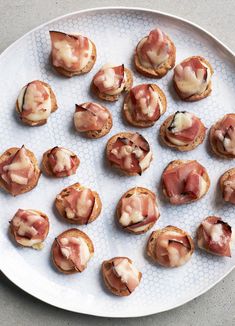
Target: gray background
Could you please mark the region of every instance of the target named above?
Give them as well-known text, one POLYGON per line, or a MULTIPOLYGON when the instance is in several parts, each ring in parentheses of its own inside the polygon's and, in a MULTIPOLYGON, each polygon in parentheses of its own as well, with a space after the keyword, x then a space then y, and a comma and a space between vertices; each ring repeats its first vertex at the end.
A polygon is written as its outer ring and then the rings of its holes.
MULTIPOLYGON (((60 310, 45 304, 25 293, 14 285, 0 272, 0 326, 11 325, 58 325, 103 325, 126 325, 130 326, 149 325, 172 325, 176 326, 193 325, 211 326, 220 325, 235 325, 235 270, 229 276, 205 294, 183 306, 171 311, 147 317, 131 319, 107 319, 81 315, 60 310)), ((212 33, 235 52, 235 0, 192 0, 153 0, 149 1, 139 0, 122 1, 118 0, 67 0, 63 1, 49 0, 0 0, 0 52, 25 33, 37 26, 53 18, 73 11, 100 6, 129 6, 144 7, 158 10, 177 15, 198 24, 212 33)))

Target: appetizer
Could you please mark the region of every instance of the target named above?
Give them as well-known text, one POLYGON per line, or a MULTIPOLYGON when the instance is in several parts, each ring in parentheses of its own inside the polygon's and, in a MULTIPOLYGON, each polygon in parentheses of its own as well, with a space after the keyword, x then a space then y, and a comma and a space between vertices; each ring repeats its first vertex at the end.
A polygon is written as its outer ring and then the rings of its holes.
POLYGON ((156 200, 156 196, 153 192, 148 189, 140 187, 136 187, 127 191, 121 198, 117 206, 117 219, 118 223, 122 229, 135 234, 141 234, 147 232, 155 223, 158 219, 160 215, 156 200))
POLYGON ((92 240, 88 236, 87 234, 75 228, 73 228, 65 231, 56 237, 53 243, 52 248, 52 260, 56 268, 61 272, 65 274, 81 273, 85 270, 90 259, 94 253, 94 248, 92 240))
POLYGON ((149 166, 151 162, 153 157, 149 144, 145 138, 138 133, 124 132, 115 135, 110 138, 106 146, 106 154, 107 158, 111 165, 121 170, 126 174, 131 176, 136 175, 141 175, 149 166))
POLYGON ((47 119, 49 118, 50 114, 57 110, 57 103, 55 95, 51 88, 49 84, 46 83, 39 80, 34 80, 26 85, 22 88, 16 102, 16 110, 19 115, 20 119, 26 124, 32 126, 39 126, 47 123, 47 119))
POLYGON ((160 136, 163 142, 168 146, 172 148, 176 149, 180 151, 188 151, 192 150, 202 143, 204 140, 206 132, 206 128, 198 117, 192 113, 185 111, 178 111, 174 114, 169 116, 163 123, 160 128, 160 136))
POLYGON ((213 69, 208 61, 202 57, 198 56, 193 56, 184 60, 179 64, 175 66, 173 79, 174 87, 177 93, 182 100, 187 101, 197 101, 202 99, 206 97, 211 93, 212 89, 211 77, 213 73, 213 69))
POLYGON ((149 35, 144 37, 138 44, 135 51, 134 60, 135 66, 138 72, 145 76, 150 77, 160 78, 166 75, 168 71, 174 67, 175 63, 176 49, 174 44, 172 40, 162 31, 158 27, 149 33, 149 35))
POLYGON ((45 214, 40 211, 28 209, 27 210, 19 209, 18 210, 10 222, 10 231, 14 238, 16 242, 22 246, 27 247, 31 247, 35 249, 43 249, 43 242, 46 238, 48 234, 49 230, 49 220, 46 214, 45 214))
POLYGON ((0 156, 0 187, 14 196, 27 192, 33 189, 37 184, 41 173, 35 156, 32 152, 25 148, 24 144, 21 148, 14 147, 7 150, 0 156))
POLYGON ((48 176, 52 176, 57 178, 69 176, 75 174, 78 167, 80 163, 80 161, 76 154, 69 150, 65 148, 57 146, 51 149, 50 149, 43 154, 42 164, 43 168, 43 170, 48 176))
POLYGON ((231 113, 227 114, 213 125, 210 130, 210 136, 209 136, 211 147, 214 153, 219 156, 223 158, 235 158, 235 114, 231 113))
POLYGON ((51 45, 51 62, 55 70, 63 76, 70 77, 87 73, 92 69, 96 61, 96 49, 95 45, 91 40, 86 37, 79 34, 69 34, 57 31, 50 31, 51 45))
POLYGON ((152 232, 148 241, 147 246, 147 255, 155 262, 165 267, 178 267, 188 262, 192 255, 194 251, 194 244, 192 238, 186 232, 181 229, 174 226, 167 226, 167 227, 152 232))
POLYGON ((138 270, 134 265, 131 259, 124 257, 117 257, 102 262, 102 273, 104 282, 109 291, 118 296, 127 296, 131 294, 136 288, 140 283, 142 277, 142 273, 138 271, 138 270))
POLYGON ((77 224, 81 225, 90 223, 94 221, 100 214, 102 208, 102 204, 98 193, 77 183, 76 183, 64 189, 56 196, 55 205, 59 213, 62 217, 66 219, 66 221, 73 224, 77 224))
POLYGON ((227 202, 232 203, 230 204, 235 204, 235 168, 232 168, 224 173, 220 178, 219 182, 220 184, 220 188, 222 193, 223 199, 227 202))
POLYGON ((74 124, 77 131, 83 133, 89 138, 94 138, 96 139, 105 136, 111 129, 113 124, 112 120, 112 116, 109 110, 105 107, 99 104, 92 102, 88 102, 78 105, 76 103, 76 110, 74 114, 74 124))
POLYGON ((132 72, 128 69, 124 67, 124 64, 119 66, 112 65, 110 64, 106 64, 97 72, 93 78, 92 83, 92 88, 96 95, 101 99, 112 102, 117 100, 123 92, 130 90, 132 86, 133 80, 132 72))
POLYGON ((210 180, 206 170, 198 161, 194 160, 176 160, 171 162, 170 162, 163 172, 162 179, 163 191, 164 195, 168 198, 171 204, 177 205, 184 204, 196 201, 203 197, 207 192, 209 188, 210 184, 210 180))
POLYGON ((128 123, 134 126, 143 128, 153 126, 156 121, 165 113, 167 106, 167 101, 165 95, 161 89, 157 85, 153 84, 142 84, 132 88, 126 97, 124 103, 123 108, 123 112, 124 116, 128 123))
POLYGON ((212 254, 218 255, 220 256, 231 257, 232 237, 232 229, 230 225, 222 220, 220 217, 210 216, 204 219, 198 228, 197 233, 197 237, 198 247, 212 254))

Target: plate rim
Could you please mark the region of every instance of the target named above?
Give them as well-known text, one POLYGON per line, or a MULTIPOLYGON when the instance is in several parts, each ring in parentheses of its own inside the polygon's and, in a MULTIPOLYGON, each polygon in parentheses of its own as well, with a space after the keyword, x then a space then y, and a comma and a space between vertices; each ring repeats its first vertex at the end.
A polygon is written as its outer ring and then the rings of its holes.
MULTIPOLYGON (((189 296, 184 300, 180 301, 174 305, 165 309, 157 310, 154 305, 147 312, 132 314, 125 314, 101 313, 97 312, 87 311, 65 307, 62 304, 54 303, 49 299, 42 294, 34 293, 31 292, 31 289, 26 289, 25 285, 20 281, 15 279, 14 273, 6 267, 2 266, 1 261, 0 262, 0 270, 5 276, 9 280, 17 287, 28 294, 45 303, 57 308, 72 312, 94 316, 102 317, 115 318, 129 318, 142 317, 151 315, 171 310, 181 306, 187 303, 200 296, 208 291, 222 280, 235 269, 235 265, 231 267, 228 271, 212 284, 208 286, 204 289, 196 294, 197 295, 189 296)), ((104 6, 98 7, 89 8, 71 12, 54 18, 44 23, 37 26, 24 34, 12 43, 5 49, 0 53, 0 60, 18 43, 29 35, 45 26, 54 22, 74 15, 85 14, 91 12, 96 12, 112 10, 137 11, 156 14, 167 18, 171 18, 177 21, 185 23, 191 26, 210 37, 214 41, 224 50, 231 56, 235 59, 235 53, 226 45, 210 32, 203 28, 199 25, 188 20, 180 17, 176 15, 167 13, 162 11, 152 9, 140 7, 124 6, 104 6)))

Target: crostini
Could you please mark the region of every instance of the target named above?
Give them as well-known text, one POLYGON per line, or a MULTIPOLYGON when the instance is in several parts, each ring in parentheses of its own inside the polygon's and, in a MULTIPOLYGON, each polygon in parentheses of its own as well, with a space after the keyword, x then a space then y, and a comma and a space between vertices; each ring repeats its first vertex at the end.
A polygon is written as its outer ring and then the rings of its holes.
POLYGON ((192 113, 185 111, 177 111, 177 112, 169 116, 163 123, 160 128, 160 136, 163 143, 172 148, 176 149, 180 151, 191 151, 203 142, 205 138, 206 132, 206 128, 202 122, 197 116, 192 113))
POLYGON ((136 86, 132 88, 126 97, 124 103, 123 108, 123 112, 124 116, 128 123, 134 126, 143 128, 153 126, 156 121, 165 113, 167 106, 167 102, 166 97, 163 91, 155 84, 142 84, 136 86))
POLYGON ((131 233, 137 234, 141 234, 146 232, 151 229, 158 219, 160 215, 156 200, 156 196, 153 192, 148 189, 140 187, 136 187, 127 191, 121 198, 118 203, 116 213, 117 217, 117 221, 119 225, 122 229, 131 233))
POLYGON ((98 193, 77 183, 76 183, 64 189, 56 196, 55 203, 57 210, 62 217, 68 222, 72 224, 77 224, 82 225, 90 223, 94 221, 100 214, 102 207, 102 203, 98 193))
POLYGON ((92 69, 96 61, 97 54, 96 53, 96 47, 94 43, 88 38, 79 34, 70 34, 57 31, 50 31, 51 45, 51 62, 54 68, 58 73, 67 77, 70 77, 87 73, 92 69))
POLYGON ((198 56, 193 56, 184 60, 179 64, 175 66, 173 80, 174 87, 178 95, 182 100, 191 102, 200 100, 206 97, 211 93, 212 89, 211 77, 213 73, 213 68, 207 60, 202 57, 198 56))
POLYGON ((219 181, 220 187, 224 201, 228 202, 232 204, 235 204, 235 168, 232 168, 227 171, 221 176, 219 181))
POLYGON ((127 257, 115 257, 109 260, 103 261, 102 266, 102 273, 104 282, 108 290, 114 294, 118 296, 127 296, 131 294, 139 285, 142 277, 142 273, 135 267, 131 259, 127 257))
POLYGON ((137 71, 143 75, 147 77, 161 78, 166 75, 169 70, 173 68, 175 64, 176 50, 175 46, 171 38, 158 28, 156 28, 149 33, 149 35, 144 37, 137 45, 134 57, 134 63, 137 71))
POLYGON ((35 249, 43 249, 43 243, 47 236, 49 231, 49 220, 46 214, 45 214, 40 211, 28 209, 27 210, 19 209, 18 210, 10 222, 10 231, 14 238, 17 243, 22 246, 27 247, 31 247, 35 249))
POLYGON ((211 147, 214 153, 219 156, 223 158, 235 158, 235 114, 233 113, 229 113, 231 114, 227 114, 213 125, 210 130, 209 140, 210 140, 211 147))
POLYGON ((77 131, 85 134, 88 138, 92 138, 96 139, 105 136, 111 129, 113 124, 112 120, 112 116, 110 112, 107 108, 102 105, 92 102, 86 102, 88 103, 83 103, 79 105, 76 104, 76 109, 74 115, 74 124, 77 131))
POLYGON ((210 217, 205 218, 202 222, 198 228, 197 233, 197 239, 198 247, 212 254, 218 255, 220 256, 231 257, 232 237, 232 229, 230 225, 222 220, 220 217, 212 216, 208 216, 210 217))
POLYGON ((140 175, 148 168, 153 158, 153 156, 149 144, 145 138, 138 133, 124 132, 123 133, 119 133, 110 138, 106 146, 106 155, 108 160, 112 166, 119 169, 129 176, 140 175))
POLYGON ((184 204, 193 202, 198 200, 204 196, 208 192, 210 185, 210 180, 208 174, 206 170, 198 161, 194 160, 176 160, 169 163, 165 169, 162 175, 162 186, 164 195, 168 198, 170 203, 176 205, 184 204))
POLYGON ((0 187, 14 196, 20 195, 33 189, 37 184, 41 173, 38 164, 37 160, 34 154, 23 145, 21 148, 14 147, 7 150, 0 156, 0 187))
POLYGON ((101 99, 112 102, 117 100, 123 92, 129 91, 131 88, 133 83, 133 79, 132 72, 123 65, 117 66, 109 64, 106 64, 97 72, 93 78, 91 87, 95 94, 101 99))
POLYGON ((78 167, 80 163, 80 161, 76 154, 69 150, 65 148, 57 146, 51 149, 50 149, 43 154, 42 164, 43 170, 48 176, 57 177, 55 178, 66 177, 75 174, 78 167))
POLYGON ((35 80, 30 82, 22 88, 16 102, 16 110, 22 122, 30 126, 39 126, 47 123, 47 121, 51 113, 55 112, 57 109, 57 103, 55 95, 51 88, 49 84, 46 83, 39 80, 35 80))
POLYGON ((69 274, 80 273, 84 271, 87 267, 88 262, 94 254, 94 247, 92 241, 87 234, 75 228, 73 228, 63 232, 55 238, 52 247, 52 260, 56 268, 61 272, 65 274, 69 274))
POLYGON ((147 246, 147 255, 155 262, 165 267, 178 267, 183 265, 188 262, 192 255, 194 251, 194 244, 191 236, 181 229, 177 227, 173 226, 167 226, 167 227, 152 232, 148 241, 147 246))

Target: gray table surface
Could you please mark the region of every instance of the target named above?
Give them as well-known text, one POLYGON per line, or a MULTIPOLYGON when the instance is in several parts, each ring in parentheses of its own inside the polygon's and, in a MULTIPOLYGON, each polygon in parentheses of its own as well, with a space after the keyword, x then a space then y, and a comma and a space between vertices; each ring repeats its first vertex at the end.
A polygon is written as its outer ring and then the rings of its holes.
MULTIPOLYGON (((235 325, 235 270, 208 292, 183 306, 170 311, 147 317, 131 319, 107 319, 77 314, 57 309, 38 300, 25 293, 14 285, 0 272, 0 326, 9 325, 13 326, 42 325, 111 325, 159 325, 163 326, 168 325, 180 326, 189 325, 198 325, 207 326, 224 325, 229 326, 235 325)), ((235 25, 235 0, 196 0, 192 1, 186 0, 177 1, 171 0, 145 0, 131 0, 127 1, 119 0, 68 0, 64 1, 60 0, 0 0, 0 52, 25 33, 38 25, 58 16, 74 11, 89 8, 103 6, 131 6, 151 8, 180 16, 198 24, 212 33, 235 52, 235 39, 234 35, 235 25)))

